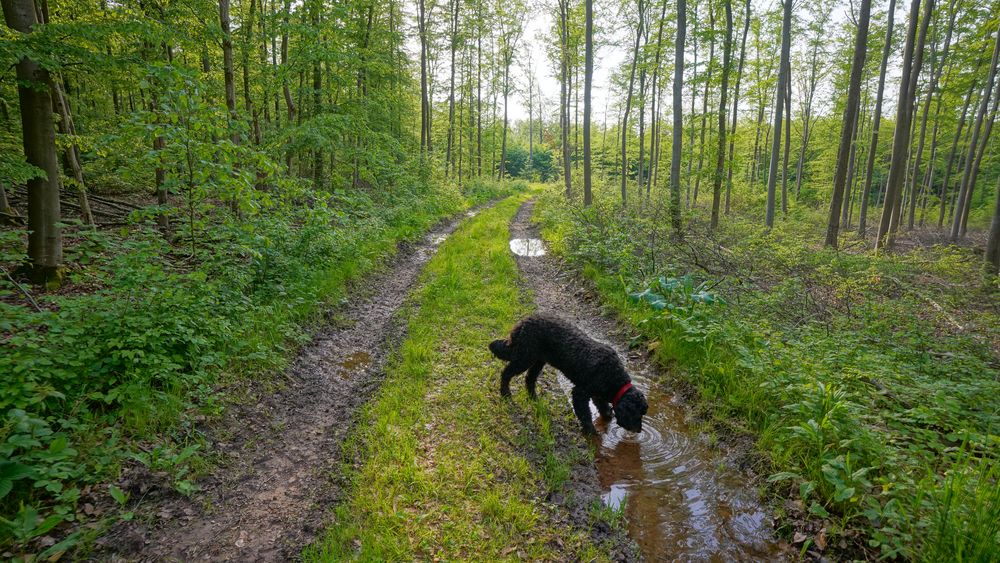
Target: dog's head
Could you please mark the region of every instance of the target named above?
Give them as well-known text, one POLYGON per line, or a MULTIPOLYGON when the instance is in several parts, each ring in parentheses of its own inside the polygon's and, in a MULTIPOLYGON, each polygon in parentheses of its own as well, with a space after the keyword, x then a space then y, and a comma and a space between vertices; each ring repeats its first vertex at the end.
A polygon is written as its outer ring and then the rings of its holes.
POLYGON ((625 393, 614 407, 615 418, 619 426, 629 431, 636 432, 641 432, 642 428, 642 418, 647 412, 648 408, 648 404, 646 399, 642 392, 634 387, 630 387, 625 393))

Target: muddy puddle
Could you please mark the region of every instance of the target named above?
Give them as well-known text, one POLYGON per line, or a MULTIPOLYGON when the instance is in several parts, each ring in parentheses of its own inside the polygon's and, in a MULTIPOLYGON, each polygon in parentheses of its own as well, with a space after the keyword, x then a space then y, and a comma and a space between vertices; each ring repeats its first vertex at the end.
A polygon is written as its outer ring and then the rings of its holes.
POLYGON ((347 356, 340 364, 341 369, 344 374, 348 376, 358 371, 366 368, 372 361, 372 357, 368 352, 362 351, 357 351, 347 356))
MULTIPOLYGON (((595 458, 603 492, 602 499, 605 505, 624 512, 628 521, 629 533, 639 546, 644 557, 653 561, 771 561, 787 559, 785 548, 772 537, 770 519, 747 480, 737 469, 726 467, 725 460, 716 450, 709 447, 695 429, 686 424, 684 408, 661 385, 633 371, 633 382, 647 397, 649 408, 641 434, 627 432, 613 422, 605 424, 591 405, 599 435, 594 441, 597 448, 595 458)), ((568 396, 572 386, 564 377, 559 376, 560 384, 568 396)))
POLYGON ((536 257, 545 255, 546 251, 543 243, 540 239, 534 238, 522 239, 524 238, 515 238, 510 241, 509 245, 512 252, 516 255, 526 257, 536 257))

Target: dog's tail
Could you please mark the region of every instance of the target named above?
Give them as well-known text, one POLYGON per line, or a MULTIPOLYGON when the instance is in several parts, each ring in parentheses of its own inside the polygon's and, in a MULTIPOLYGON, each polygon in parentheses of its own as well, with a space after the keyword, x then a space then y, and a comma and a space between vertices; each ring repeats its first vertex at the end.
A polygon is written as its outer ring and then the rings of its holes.
POLYGON ((510 361, 512 352, 511 344, 506 340, 494 340, 489 344, 489 348, 493 355, 499 359, 506 361, 510 361))

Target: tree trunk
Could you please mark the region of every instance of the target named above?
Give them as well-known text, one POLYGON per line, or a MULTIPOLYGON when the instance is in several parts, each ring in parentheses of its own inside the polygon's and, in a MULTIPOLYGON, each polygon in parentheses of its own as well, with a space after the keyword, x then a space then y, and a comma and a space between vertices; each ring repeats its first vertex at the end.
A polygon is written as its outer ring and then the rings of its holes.
POLYGON ((790 152, 791 122, 791 69, 789 60, 789 68, 785 69, 788 77, 786 81, 785 104, 785 135, 783 151, 782 172, 781 199, 781 208, 783 215, 787 215, 788 209, 788 191, 787 187, 788 165, 790 152))
POLYGON ((733 164, 735 145, 735 135, 737 126, 739 103, 739 97, 741 81, 745 59, 746 45, 751 19, 751 0, 746 0, 744 20, 744 26, 741 44, 739 61, 734 89, 732 119, 730 130, 730 136, 727 160, 727 172, 725 206, 725 212, 727 215, 730 211, 733 171, 734 167, 733 164))
POLYGON ((721 198, 721 192, 726 143, 726 124, 728 84, 731 62, 733 23, 731 0, 723 0, 726 19, 726 32, 723 50, 723 64, 721 80, 720 105, 718 115, 718 141, 716 165, 713 182, 713 199, 711 215, 711 229, 718 227, 721 198))
POLYGON ((998 30, 991 61, 983 91, 975 123, 972 129, 972 135, 969 145, 962 179, 960 185, 955 211, 952 221, 951 235, 952 241, 960 238, 962 219, 966 212, 966 208, 971 200, 970 195, 971 188, 969 180, 972 174, 972 166, 979 143, 980 130, 987 112, 996 74, 997 64, 1000 53, 1000 30, 998 30))
MULTIPOLYGON (((56 154, 49 72, 34 60, 23 56, 16 64, 16 73, 24 153, 27 163, 40 169, 46 176, 33 178, 27 181, 28 203, 28 264, 25 269, 34 284, 58 285, 62 279, 62 243, 60 223, 61 215, 59 196, 59 170, 56 154)), ((29 0, 1 0, 6 25, 17 33, 29 34, 38 23, 34 1, 29 0)))
POLYGON ((670 188, 671 207, 670 207, 672 227, 677 235, 681 234, 681 220, 680 177, 683 135, 683 86, 684 52, 686 36, 686 0, 677 0, 677 27, 675 45, 674 74, 672 98, 673 112, 672 148, 671 161, 670 188))
MULTIPOLYGON (((778 83, 776 93, 773 131, 774 135, 772 143, 767 190, 767 202, 765 223, 768 228, 773 227, 776 201, 776 186, 781 140, 781 131, 786 83, 789 78, 787 71, 789 67, 791 27, 792 0, 783 0, 783 13, 782 36, 778 83)), ((862 6, 870 5, 870 0, 862 0, 862 6)))
POLYGON ((660 130, 659 118, 660 106, 659 75, 663 33, 667 2, 662 0, 660 17, 657 34, 657 44, 654 59, 652 82, 653 95, 651 113, 651 158, 650 168, 652 172, 647 179, 646 186, 646 195, 649 199, 652 184, 654 183, 659 172, 660 130))
POLYGON ((871 0, 862 0, 860 9, 847 102, 844 113, 844 124, 842 130, 834 181, 832 198, 825 244, 834 248, 838 246, 841 207, 843 199, 847 175, 848 161, 857 118, 860 99, 860 84, 867 52, 867 41, 870 18, 871 0))
POLYGON ((460 12, 460 4, 459 0, 451 0, 452 14, 452 20, 450 54, 450 62, 449 111, 446 147, 446 152, 445 175, 448 176, 449 170, 453 171, 454 167, 454 162, 452 154, 453 149, 455 132, 454 128, 455 124, 455 61, 458 39, 458 31, 460 12))
POLYGON ((881 62, 876 98, 876 103, 874 112, 870 146, 865 167, 861 206, 859 214, 859 220, 858 233, 860 237, 865 238, 867 229, 867 215, 872 183, 875 157, 877 153, 881 121, 887 63, 892 44, 895 7, 895 0, 890 0, 888 12, 888 18, 886 36, 883 48, 881 62))
POLYGON ((593 55, 593 0, 585 0, 585 59, 584 82, 584 112, 583 135, 583 154, 584 206, 590 206, 592 202, 591 122, 592 110, 593 55))
MULTIPOLYGON (((74 138, 65 151, 64 155, 66 164, 73 176, 75 183, 74 189, 78 198, 82 222, 86 225, 93 226, 94 220, 88 198, 79 153, 79 148, 74 138)), ((57 79, 52 79, 51 90, 56 112, 59 116, 59 131, 64 135, 75 137, 76 132, 69 103, 62 90, 57 79)))
POLYGON ((699 137, 699 153, 697 166, 694 181, 695 182, 692 197, 692 205, 696 205, 704 162, 705 136, 708 113, 708 106, 709 88, 711 83, 712 77, 714 58, 715 36, 715 17, 714 6, 712 2, 709 3, 709 17, 710 49, 702 101, 701 123, 699 137))
POLYGON ((232 49, 232 39, 230 25, 230 5, 229 0, 219 0, 219 10, 221 30, 223 35, 222 40, 224 75, 225 99, 230 121, 231 141, 236 145, 240 145, 240 138, 237 125, 238 116, 236 101, 233 54, 232 49))
POLYGON ((965 203, 962 209, 961 221, 958 234, 959 238, 964 238, 967 230, 967 223, 971 208, 972 193, 974 193, 983 158, 989 143, 992 129, 996 118, 998 107, 1000 103, 1000 83, 993 95, 993 101, 992 108, 986 121, 985 127, 968 181, 968 187, 965 199, 965 203))
POLYGON ((569 53, 569 39, 568 20, 569 14, 568 0, 559 0, 560 17, 560 115, 563 176, 566 197, 570 198, 572 194, 569 143, 569 53))
POLYGON ((984 257, 987 265, 987 271, 989 274, 996 275, 1000 274, 1000 178, 998 178, 998 183, 996 193, 996 200, 991 224, 988 233, 988 237, 986 249, 984 257))
POLYGON ((627 139, 628 119, 633 96, 634 82, 639 56, 639 46, 643 31, 644 0, 639 0, 638 26, 636 32, 636 37, 633 52, 633 57, 628 85, 625 107, 622 119, 621 132, 621 187, 622 205, 627 206, 627 192, 626 194, 628 164, 627 157, 627 139))
POLYGON ((425 0, 418 0, 418 32, 420 44, 420 73, 421 95, 421 152, 425 153, 430 151, 429 111, 430 112, 428 96, 428 46, 426 12, 425 0))
POLYGON ((883 209, 875 250, 885 247, 890 250, 894 243, 894 234, 898 223, 902 188, 907 169, 906 162, 910 141, 910 132, 917 82, 921 68, 924 42, 928 25, 933 7, 933 0, 927 0, 925 17, 921 25, 919 39, 916 32, 919 16, 920 0, 912 0, 903 63, 903 72, 900 82, 900 90, 897 105, 897 120, 894 133, 892 156, 883 209))

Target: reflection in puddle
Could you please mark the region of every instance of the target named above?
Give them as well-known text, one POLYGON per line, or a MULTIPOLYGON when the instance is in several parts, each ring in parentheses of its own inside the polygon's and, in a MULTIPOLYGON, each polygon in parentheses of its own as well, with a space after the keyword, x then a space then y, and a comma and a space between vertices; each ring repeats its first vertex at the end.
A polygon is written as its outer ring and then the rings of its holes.
POLYGON ((546 254, 544 246, 541 240, 532 238, 533 239, 512 239, 510 242, 510 248, 513 253, 519 256, 532 257, 542 256, 546 254))
POLYGON ((340 363, 340 367, 347 372, 353 372, 357 370, 366 368, 371 362, 371 357, 369 353, 362 351, 358 351, 349 355, 340 363))
MULTIPOLYGON (((781 543, 772 539, 770 524, 753 488, 749 487, 743 474, 720 467, 719 454, 704 444, 696 430, 688 426, 683 408, 658 384, 640 374, 633 373, 633 383, 647 395, 649 410, 640 434, 629 433, 613 422, 605 424, 591 407, 600 435, 597 442, 596 461, 606 506, 619 511, 623 504, 630 532, 647 560, 668 561, 720 561, 779 560, 787 558, 781 543)), ((560 383, 568 395, 571 383, 559 376, 560 383)))

